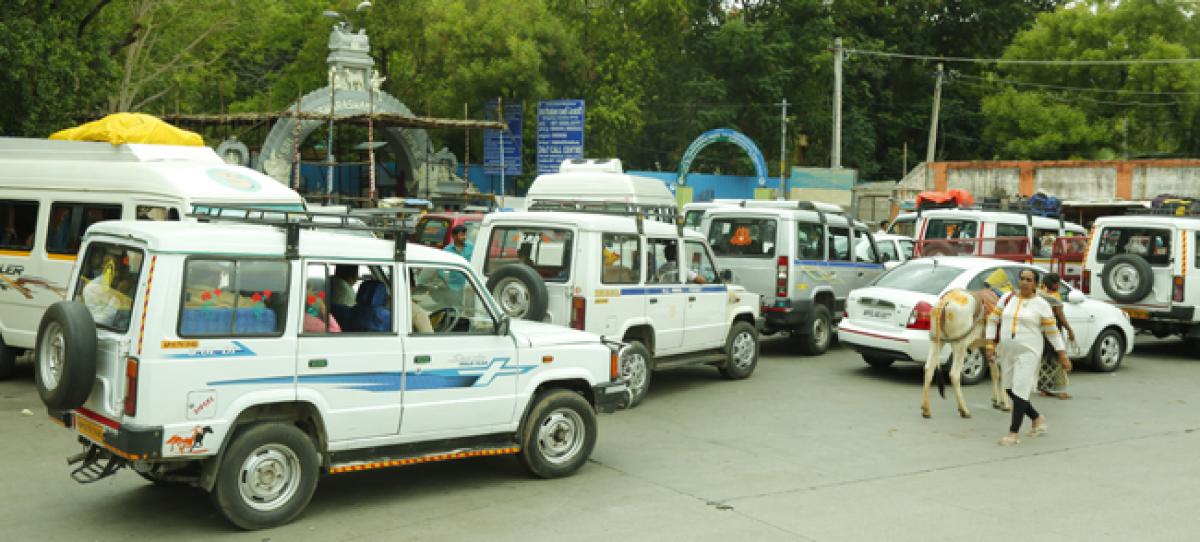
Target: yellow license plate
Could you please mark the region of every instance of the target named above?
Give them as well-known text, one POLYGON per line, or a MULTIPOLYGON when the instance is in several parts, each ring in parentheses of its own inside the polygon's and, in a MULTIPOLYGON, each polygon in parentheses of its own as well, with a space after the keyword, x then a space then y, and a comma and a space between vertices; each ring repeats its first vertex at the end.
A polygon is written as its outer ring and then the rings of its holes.
POLYGON ((1122 309, 1133 319, 1149 319, 1149 312, 1145 310, 1135 309, 1122 309))
POLYGON ((78 414, 75 418, 75 422, 78 432, 88 438, 98 443, 105 443, 103 427, 99 424, 78 414))

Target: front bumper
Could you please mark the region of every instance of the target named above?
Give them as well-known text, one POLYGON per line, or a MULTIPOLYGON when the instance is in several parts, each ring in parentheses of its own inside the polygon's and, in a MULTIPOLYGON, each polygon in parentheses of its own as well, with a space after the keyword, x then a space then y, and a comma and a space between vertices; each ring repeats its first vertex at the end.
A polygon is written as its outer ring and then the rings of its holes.
POLYGON ((83 438, 107 450, 117 456, 130 461, 157 459, 161 457, 163 431, 161 427, 144 427, 121 424, 83 408, 68 411, 47 410, 51 419, 66 428, 74 431, 83 438))
POLYGON ((600 413, 610 413, 628 407, 631 396, 631 392, 624 381, 599 384, 593 387, 593 395, 595 399, 594 409, 600 413))

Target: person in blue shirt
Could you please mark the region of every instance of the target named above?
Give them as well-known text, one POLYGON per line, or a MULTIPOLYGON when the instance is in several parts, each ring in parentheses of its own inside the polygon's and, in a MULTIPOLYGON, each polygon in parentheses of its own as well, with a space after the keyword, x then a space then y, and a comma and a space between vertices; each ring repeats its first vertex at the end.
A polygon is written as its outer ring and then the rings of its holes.
MULTIPOLYGON (((452 243, 448 244, 443 250, 459 255, 469 262, 473 251, 473 244, 467 242, 467 227, 460 224, 451 229, 452 243)), ((465 274, 443 271, 441 274, 452 294, 455 302, 454 306, 461 307, 463 302, 462 294, 466 283, 465 274)))

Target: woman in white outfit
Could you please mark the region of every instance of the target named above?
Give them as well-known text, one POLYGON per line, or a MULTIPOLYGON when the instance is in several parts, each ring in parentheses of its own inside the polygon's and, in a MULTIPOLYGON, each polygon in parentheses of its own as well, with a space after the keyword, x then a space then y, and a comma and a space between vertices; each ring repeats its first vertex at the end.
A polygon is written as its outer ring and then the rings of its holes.
POLYGON ((1071 367, 1051 306, 1036 293, 1037 277, 1033 270, 1025 269, 1020 272, 1019 291, 1004 298, 989 316, 987 327, 987 356, 999 355, 1002 385, 1013 402, 1012 415, 1009 434, 1000 440, 1001 445, 1019 444, 1019 430, 1025 416, 1030 416, 1033 426, 1029 436, 1039 436, 1047 431, 1046 419, 1034 409, 1030 400, 1037 382, 1038 371, 1043 352, 1043 336, 1057 352, 1058 362, 1068 371, 1071 367))

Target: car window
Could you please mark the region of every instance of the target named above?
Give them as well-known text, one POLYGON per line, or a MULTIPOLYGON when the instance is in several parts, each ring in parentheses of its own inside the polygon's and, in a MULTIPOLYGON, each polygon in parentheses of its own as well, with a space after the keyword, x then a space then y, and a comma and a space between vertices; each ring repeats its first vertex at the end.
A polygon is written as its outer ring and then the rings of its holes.
POLYGON ((35 201, 0 200, 0 223, 4 229, 0 237, 0 250, 30 251, 33 247, 39 204, 35 201))
POLYGON ((774 257, 775 251, 777 221, 772 218, 717 218, 712 221, 709 230, 708 240, 714 251, 720 256, 745 257, 774 257))
POLYGON ((687 253, 686 257, 689 267, 689 282, 696 282, 695 277, 703 279, 704 283, 712 284, 718 282, 718 277, 716 269, 708 252, 702 243, 694 241, 687 241, 685 245, 687 253))
POLYGON ((179 337, 279 336, 283 333, 289 294, 288 284, 289 266, 285 260, 248 259, 189 259, 185 266, 183 294, 178 324, 179 337))
POLYGON ((604 233, 602 237, 601 281, 606 284, 638 284, 641 280, 641 264, 638 235, 604 233))
POLYGON ((677 284, 681 282, 679 278, 677 257, 677 239, 654 239, 647 239, 647 266, 648 272, 646 280, 646 284, 677 284))
POLYGON ((878 262, 876 245, 868 234, 866 230, 856 230, 855 235, 855 257, 857 261, 871 262, 873 263, 878 262))
POLYGON ((820 261, 825 259, 825 247, 823 227, 819 224, 803 222, 798 222, 797 227, 797 247, 796 254, 797 258, 804 260, 816 260, 820 261))
POLYGON ((895 243, 889 240, 890 241, 884 241, 877 244, 883 262, 895 261, 899 261, 900 259, 895 243))
POLYGON ((51 213, 49 223, 48 234, 45 244, 46 252, 53 254, 77 254, 83 236, 89 226, 94 223, 106 220, 117 220, 121 218, 121 205, 115 204, 54 203, 51 208, 51 213))
POLYGON ((410 306, 412 327, 411 334, 492 334, 496 328, 496 322, 478 288, 467 272, 460 268, 433 266, 411 266, 409 272, 412 291, 410 306))
POLYGON ((1142 257, 1153 266, 1164 266, 1169 265, 1171 258, 1171 244, 1172 230, 1163 228, 1124 227, 1106 227, 1099 233, 1097 258, 1098 262, 1105 262, 1117 255, 1124 254, 1132 254, 1142 257))
POLYGON ((910 263, 897 267, 879 277, 872 286, 891 288, 933 295, 938 295, 957 277, 965 271, 961 268, 945 265, 937 265, 915 264, 910 263))
POLYGON ((1033 238, 1034 254, 1039 258, 1049 258, 1053 256, 1054 246, 1058 238, 1058 234, 1057 230, 1041 229, 1037 229, 1033 238))
POLYGON ((846 228, 828 227, 828 235, 830 250, 828 259, 831 261, 850 261, 849 240, 849 230, 846 228))
POLYGON ((416 242, 423 245, 440 248, 444 246, 448 229, 450 224, 449 220, 441 219, 428 219, 418 228, 416 242))
POLYGON ((898 218, 889 225, 888 233, 910 237, 914 237, 915 231, 915 219, 912 217, 907 217, 905 218, 898 218))
POLYGON ((484 266, 484 273, 490 275, 503 266, 518 263, 530 266, 547 282, 566 282, 570 276, 573 233, 568 229, 531 226, 496 226, 491 233, 484 266))
POLYGON ((142 250, 106 243, 91 243, 82 261, 74 299, 83 303, 98 326, 120 332, 127 332, 144 258, 142 250))
POLYGON ((391 277, 393 273, 392 266, 375 266, 341 265, 329 263, 311 263, 306 266, 305 289, 302 313, 297 317, 303 334, 342 334, 394 332, 391 277))
POLYGON ((1026 225, 1006 224, 999 223, 1001 224, 996 224, 996 237, 1026 237, 1028 229, 1026 225))
POLYGON ((978 235, 978 222, 961 219, 929 219, 925 232, 925 239, 975 239, 978 235))
POLYGON ((685 214, 684 223, 685 227, 698 228, 702 221, 705 211, 701 210, 690 210, 685 214))
POLYGON ((905 259, 911 259, 913 255, 914 248, 915 242, 908 240, 901 240, 899 243, 902 250, 905 256, 905 259))

